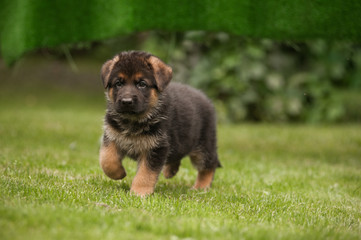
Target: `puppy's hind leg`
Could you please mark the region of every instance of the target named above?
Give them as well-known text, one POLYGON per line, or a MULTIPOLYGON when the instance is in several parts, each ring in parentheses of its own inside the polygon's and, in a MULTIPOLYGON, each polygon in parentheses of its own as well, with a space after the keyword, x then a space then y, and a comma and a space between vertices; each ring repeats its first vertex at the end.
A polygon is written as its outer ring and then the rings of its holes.
POLYGON ((202 170, 198 171, 197 179, 193 187, 193 189, 201 189, 206 190, 210 188, 214 177, 215 169, 210 169, 212 170, 202 170))
POLYGON ((180 163, 180 159, 179 161, 175 161, 170 163, 166 163, 163 169, 163 173, 164 177, 168 179, 174 177, 177 173, 179 169, 180 163))
POLYGON ((210 188, 213 180, 214 178, 215 171, 217 167, 221 167, 217 159, 217 161, 208 161, 206 157, 206 154, 199 150, 197 150, 190 153, 190 157, 191 161, 194 166, 198 171, 198 173, 196 181, 193 187, 193 189, 201 189, 206 190, 210 188))
POLYGON ((126 176, 126 172, 122 164, 122 160, 123 156, 119 153, 114 142, 107 142, 103 140, 103 142, 100 150, 100 154, 99 158, 100 164, 105 174, 110 178, 115 180, 122 179, 126 176))

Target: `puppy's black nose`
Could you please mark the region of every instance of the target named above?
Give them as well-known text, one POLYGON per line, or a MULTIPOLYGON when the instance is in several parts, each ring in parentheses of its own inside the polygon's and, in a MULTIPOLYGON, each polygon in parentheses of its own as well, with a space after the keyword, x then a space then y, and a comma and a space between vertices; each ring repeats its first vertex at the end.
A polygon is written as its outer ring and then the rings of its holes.
POLYGON ((121 98, 121 103, 124 105, 132 105, 133 103, 133 99, 131 98, 123 98, 122 100, 121 98))

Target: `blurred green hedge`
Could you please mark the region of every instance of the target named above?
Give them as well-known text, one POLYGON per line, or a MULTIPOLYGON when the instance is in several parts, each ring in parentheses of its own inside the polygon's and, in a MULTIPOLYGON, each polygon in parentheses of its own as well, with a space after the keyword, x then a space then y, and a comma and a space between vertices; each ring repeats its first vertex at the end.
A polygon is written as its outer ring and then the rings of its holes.
POLYGON ((187 83, 203 90, 215 101, 220 121, 225 122, 253 121, 272 122, 334 122, 360 120, 354 112, 361 100, 356 93, 350 102, 345 94, 340 93, 350 89, 361 89, 361 46, 349 41, 333 41, 317 40, 297 42, 292 41, 253 40, 224 33, 208 33, 201 31, 174 34, 155 32, 151 32, 141 36, 142 40, 137 46, 142 49, 148 50, 166 60, 174 69, 174 80, 187 83))

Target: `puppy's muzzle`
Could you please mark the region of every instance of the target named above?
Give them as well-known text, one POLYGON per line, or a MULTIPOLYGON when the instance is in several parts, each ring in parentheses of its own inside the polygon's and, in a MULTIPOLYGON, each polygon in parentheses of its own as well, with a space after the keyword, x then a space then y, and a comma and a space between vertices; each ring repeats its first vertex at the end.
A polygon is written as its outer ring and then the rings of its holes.
POLYGON ((127 113, 131 114, 138 113, 140 110, 138 105, 139 105, 136 97, 127 97, 129 96, 121 98, 117 102, 117 111, 121 113, 127 113))
POLYGON ((121 104, 124 106, 132 106, 134 104, 134 100, 131 98, 122 98, 121 100, 121 104))

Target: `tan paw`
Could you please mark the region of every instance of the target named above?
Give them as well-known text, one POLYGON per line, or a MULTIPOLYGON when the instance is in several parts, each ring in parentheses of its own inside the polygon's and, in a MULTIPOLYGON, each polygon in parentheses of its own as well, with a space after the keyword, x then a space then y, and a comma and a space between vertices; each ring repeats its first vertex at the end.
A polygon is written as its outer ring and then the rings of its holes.
POLYGON ((193 187, 193 189, 199 189, 206 190, 210 188, 212 183, 215 171, 216 170, 201 170, 203 171, 199 171, 198 174, 196 182, 193 187))

